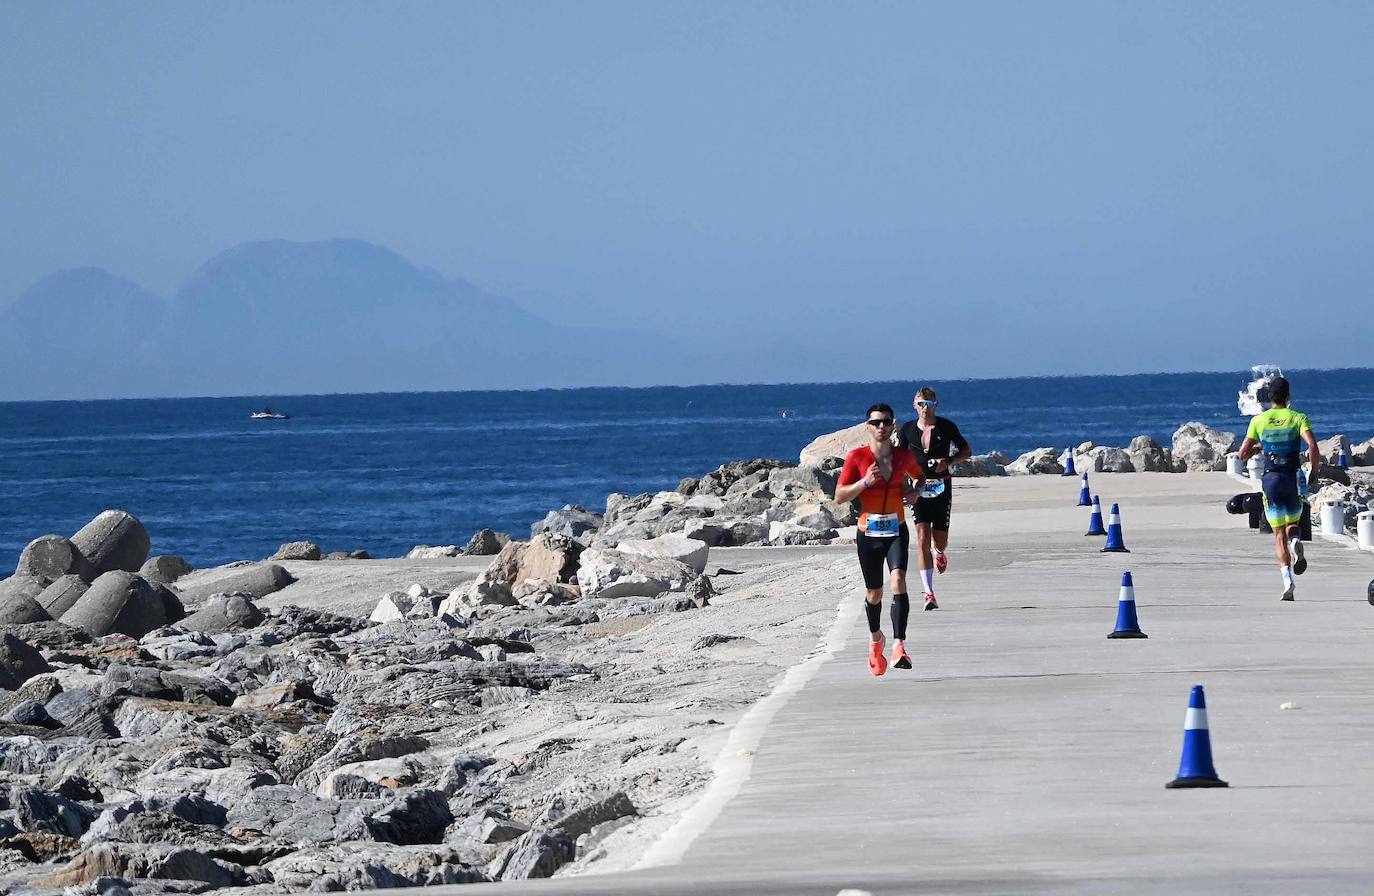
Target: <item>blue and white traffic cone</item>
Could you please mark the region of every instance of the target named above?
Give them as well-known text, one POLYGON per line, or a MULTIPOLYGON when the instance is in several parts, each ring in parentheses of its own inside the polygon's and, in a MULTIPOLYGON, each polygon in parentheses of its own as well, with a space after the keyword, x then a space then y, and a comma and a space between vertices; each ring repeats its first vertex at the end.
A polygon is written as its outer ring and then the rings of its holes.
POLYGON ((1089 529, 1084 536, 1102 536, 1108 534, 1103 526, 1103 521, 1099 498, 1095 495, 1092 500, 1089 522, 1089 529))
POLYGON ((1070 476, 1077 475, 1074 462, 1073 448, 1066 449, 1067 455, 1067 459, 1062 476, 1070 476))
POLYGON ((1337 454, 1336 465, 1339 469, 1348 470, 1349 465, 1347 456, 1342 445, 1338 444, 1337 449, 1337 454))
POLYGON ((1118 612, 1114 630, 1107 637, 1111 639, 1141 639, 1149 637, 1139 629, 1134 597, 1132 577, 1130 571, 1124 571, 1122 578, 1118 607, 1118 612))
POLYGON ((1129 552, 1124 543, 1118 505, 1114 503, 1111 508, 1106 534, 1107 540, 1102 552, 1129 552))
POLYGON ((1091 506, 1092 502, 1090 492, 1088 475, 1085 471, 1082 475, 1080 492, 1077 506, 1091 506))
POLYGON ((1213 762, 1204 693, 1202 685, 1194 685, 1191 690, 1185 724, 1183 747, 1179 770, 1175 779, 1165 785, 1167 789, 1215 787, 1227 787, 1228 783, 1218 778, 1213 762))

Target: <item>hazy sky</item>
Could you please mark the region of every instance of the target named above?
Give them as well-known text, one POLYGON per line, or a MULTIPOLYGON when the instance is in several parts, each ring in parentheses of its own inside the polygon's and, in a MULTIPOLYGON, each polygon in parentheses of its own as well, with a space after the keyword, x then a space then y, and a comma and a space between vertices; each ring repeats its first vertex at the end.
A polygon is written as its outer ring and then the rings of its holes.
POLYGON ((362 237, 565 323, 604 316, 759 355, 758 378, 891 379, 916 363, 945 375, 1229 368, 1266 359, 1303 367, 1369 364, 1373 278, 1374 4, 1356 3, 667 3, 5 2, 0 37, 0 303, 55 269, 94 263, 167 295, 207 257, 247 239, 362 237), (1276 313, 1291 317, 1270 339, 1232 327, 1276 313), (1362 307, 1349 321, 1329 309, 1362 307))

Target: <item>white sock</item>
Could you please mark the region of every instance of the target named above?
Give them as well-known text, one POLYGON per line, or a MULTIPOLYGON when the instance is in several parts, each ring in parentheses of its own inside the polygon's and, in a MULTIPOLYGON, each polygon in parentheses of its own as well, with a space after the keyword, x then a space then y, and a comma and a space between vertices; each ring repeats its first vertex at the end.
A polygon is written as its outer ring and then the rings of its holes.
POLYGON ((1281 572, 1285 585, 1291 585, 1294 583, 1291 565, 1286 565, 1282 567, 1281 572))
POLYGON ((933 594, 934 590, 933 581, 934 571, 930 569, 920 569, 920 575, 923 586, 924 592, 933 594))

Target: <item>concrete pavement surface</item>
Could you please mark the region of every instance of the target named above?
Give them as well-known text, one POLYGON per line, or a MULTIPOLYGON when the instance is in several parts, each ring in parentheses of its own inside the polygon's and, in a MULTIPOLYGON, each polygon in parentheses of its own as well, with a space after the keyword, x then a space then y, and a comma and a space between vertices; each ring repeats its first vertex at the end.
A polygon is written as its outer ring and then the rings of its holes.
POLYGON ((1269 536, 1253 532, 1222 506, 1238 487, 1222 474, 1097 474, 1091 482, 1105 509, 1119 502, 1128 554, 1100 553, 1103 538, 1085 536, 1088 509, 1075 506, 1080 480, 1046 476, 957 482, 949 573, 936 578, 941 610, 921 613, 913 559, 913 610, 908 643, 916 668, 875 678, 867 672, 860 580, 851 549, 836 554, 836 598, 853 597, 837 623, 844 643, 770 719, 751 755, 721 759, 750 764, 748 777, 690 843, 675 843, 679 863, 622 874, 461 887, 461 893, 835 894, 847 889, 877 893, 1273 893, 1368 894, 1374 891, 1374 611, 1364 594, 1374 569, 1372 556, 1318 540, 1307 545, 1309 567, 1291 604, 1278 601, 1282 587, 1269 536), (1228 789, 1165 790, 1178 769, 1189 688, 1206 686, 1213 755, 1228 789), (1147 640, 1111 640, 1122 570, 1133 572, 1139 620, 1147 640))

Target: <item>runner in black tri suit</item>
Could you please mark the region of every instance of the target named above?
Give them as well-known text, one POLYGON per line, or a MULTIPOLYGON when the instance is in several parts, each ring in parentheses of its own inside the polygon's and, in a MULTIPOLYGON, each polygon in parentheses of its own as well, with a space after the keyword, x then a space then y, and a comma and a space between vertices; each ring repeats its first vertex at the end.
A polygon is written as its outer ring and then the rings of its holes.
POLYGON ((946 554, 952 507, 952 481, 950 466, 971 456, 971 449, 953 421, 936 415, 938 403, 935 390, 927 386, 917 390, 913 405, 918 414, 917 419, 904 424, 899 432, 898 446, 912 450, 927 477, 914 499, 912 516, 917 528, 918 548, 917 559, 924 592, 925 610, 938 609, 934 588, 932 567, 942 574, 948 566, 946 554))

